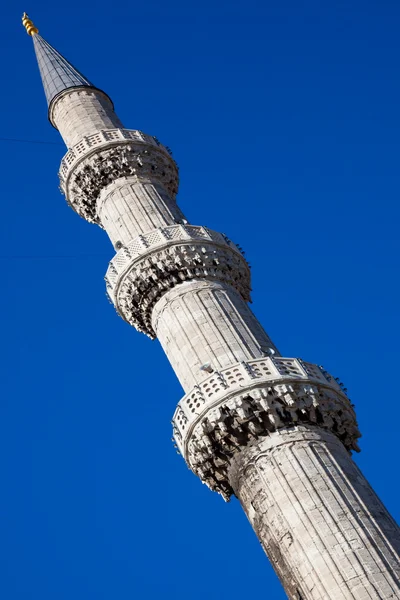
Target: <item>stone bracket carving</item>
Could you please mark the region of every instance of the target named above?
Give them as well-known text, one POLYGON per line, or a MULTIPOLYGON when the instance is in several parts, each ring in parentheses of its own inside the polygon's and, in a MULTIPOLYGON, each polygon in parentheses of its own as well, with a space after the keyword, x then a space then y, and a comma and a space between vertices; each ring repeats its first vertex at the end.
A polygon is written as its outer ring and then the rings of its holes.
POLYGON ((130 143, 133 139, 136 142, 152 146, 157 147, 170 156, 172 156, 171 150, 166 146, 162 145, 158 139, 139 130, 125 129, 108 129, 106 130, 100 130, 93 134, 86 136, 71 148, 68 151, 63 158, 60 165, 59 174, 61 185, 65 185, 71 171, 76 164, 80 161, 82 157, 86 156, 95 149, 102 148, 107 148, 114 145, 118 145, 122 142, 130 143))
MULTIPOLYGON (((100 224, 96 204, 101 190, 114 180, 123 177, 134 176, 157 182, 175 199, 179 183, 178 168, 168 151, 151 137, 140 134, 138 140, 133 135, 129 138, 120 137, 89 146, 82 141, 72 150, 74 158, 70 160, 70 165, 65 166, 66 156, 63 160, 60 172, 60 189, 65 195, 70 206, 81 216, 90 222, 100 224), (81 145, 84 149, 80 157, 76 158, 77 150, 81 145)), ((131 132, 136 135, 141 132, 131 132)), ((126 130, 114 130, 118 132, 126 130)))
POLYGON ((316 366, 296 359, 282 358, 262 358, 246 363, 246 369, 239 363, 217 374, 219 381, 224 380, 225 385, 215 386, 216 373, 181 400, 173 418, 173 434, 177 447, 184 457, 190 469, 211 489, 217 491, 227 500, 233 492, 228 479, 228 469, 235 455, 250 443, 279 429, 291 427, 305 423, 317 425, 334 433, 348 450, 358 450, 357 440, 360 436, 354 411, 350 402, 339 385, 327 373, 316 366))
POLYGON ((135 328, 154 339, 155 333, 151 324, 153 307, 160 297, 167 291, 176 285, 185 281, 197 278, 215 279, 226 282, 236 288, 246 301, 250 301, 250 273, 247 263, 235 245, 223 235, 203 227, 176 225, 155 230, 145 235, 141 235, 119 251, 111 263, 106 275, 107 291, 119 314, 135 328))

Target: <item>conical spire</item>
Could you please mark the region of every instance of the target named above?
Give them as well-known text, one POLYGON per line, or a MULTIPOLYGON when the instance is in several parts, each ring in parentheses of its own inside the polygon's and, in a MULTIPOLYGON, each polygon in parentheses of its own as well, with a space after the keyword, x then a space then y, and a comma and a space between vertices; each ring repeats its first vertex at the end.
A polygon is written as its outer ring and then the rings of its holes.
POLYGON ((56 96, 61 92, 67 89, 77 87, 94 87, 91 82, 87 79, 61 55, 37 33, 32 36, 36 55, 47 101, 49 106, 56 96))
POLYGON ((71 64, 55 49, 46 41, 40 36, 38 30, 26 13, 23 14, 22 22, 28 34, 32 36, 38 64, 49 109, 49 111, 52 103, 59 94, 68 89, 74 88, 87 87, 98 89, 71 64))

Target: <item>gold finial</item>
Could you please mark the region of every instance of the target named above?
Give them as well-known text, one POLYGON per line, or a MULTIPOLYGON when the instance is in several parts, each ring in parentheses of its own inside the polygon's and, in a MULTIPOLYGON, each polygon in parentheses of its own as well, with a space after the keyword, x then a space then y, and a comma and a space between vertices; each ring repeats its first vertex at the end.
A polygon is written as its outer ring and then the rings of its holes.
POLYGON ((24 13, 22 19, 22 23, 26 30, 29 35, 32 36, 38 33, 38 29, 36 28, 31 20, 26 13, 24 13))

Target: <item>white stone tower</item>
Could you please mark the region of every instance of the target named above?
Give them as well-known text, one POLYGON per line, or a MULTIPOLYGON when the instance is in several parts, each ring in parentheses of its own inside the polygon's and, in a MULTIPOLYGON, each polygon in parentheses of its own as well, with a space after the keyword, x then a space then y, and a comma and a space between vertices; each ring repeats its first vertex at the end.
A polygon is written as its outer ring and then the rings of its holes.
POLYGON ((22 21, 33 41, 48 104, 50 121, 59 131, 69 149, 60 166, 61 188, 70 206, 85 219, 104 228, 117 252, 106 273, 107 292, 120 315, 139 331, 159 340, 185 392, 173 416, 173 433, 177 446, 190 469, 210 488, 226 498, 236 495, 291 600, 400 599, 398 551, 400 546, 399 529, 352 460, 351 452, 357 448, 358 430, 354 411, 343 386, 322 368, 297 358, 283 358, 248 306, 251 274, 240 249, 222 234, 201 226, 190 225, 175 202, 178 185, 178 170, 170 151, 155 138, 140 131, 123 128, 108 95, 93 85, 40 36, 31 20, 25 14, 22 21))

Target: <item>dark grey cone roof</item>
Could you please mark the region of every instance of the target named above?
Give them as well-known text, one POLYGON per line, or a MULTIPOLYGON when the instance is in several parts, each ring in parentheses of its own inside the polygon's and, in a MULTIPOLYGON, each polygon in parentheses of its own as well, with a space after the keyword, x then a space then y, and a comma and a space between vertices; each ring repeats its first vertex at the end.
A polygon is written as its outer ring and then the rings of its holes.
POLYGON ((80 87, 84 86, 91 87, 96 87, 87 79, 61 55, 38 34, 32 35, 36 55, 47 101, 49 106, 54 98, 61 92, 69 88, 80 87))

